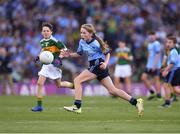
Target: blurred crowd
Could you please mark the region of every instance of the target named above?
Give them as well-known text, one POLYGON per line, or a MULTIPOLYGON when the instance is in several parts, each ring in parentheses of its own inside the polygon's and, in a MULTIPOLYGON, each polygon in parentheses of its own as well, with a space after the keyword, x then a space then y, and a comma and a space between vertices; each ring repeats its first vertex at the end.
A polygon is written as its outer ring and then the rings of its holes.
MULTIPOLYGON (((79 30, 82 23, 92 23, 96 28, 97 34, 107 41, 112 50, 112 56, 117 46, 117 42, 120 40, 125 40, 128 47, 130 47, 134 58, 133 62, 134 80, 137 81, 140 74, 141 73, 146 62, 146 51, 147 31, 155 31, 163 46, 163 41, 167 34, 172 33, 178 37, 178 41, 180 41, 180 12, 177 10, 180 9, 180 5, 178 0, 0 0, 0 47, 5 47, 13 58, 10 65, 13 69, 13 79, 16 81, 27 81, 37 77, 37 73, 39 69, 40 64, 35 64, 33 59, 39 54, 41 47, 39 42, 42 38, 41 33, 41 24, 46 21, 52 23, 54 27, 54 36, 66 44, 71 50, 75 51, 78 45, 79 37, 79 30)), ((63 75, 65 79, 72 79, 72 76, 82 70, 88 63, 82 58, 80 59, 64 59, 63 64, 63 75)))

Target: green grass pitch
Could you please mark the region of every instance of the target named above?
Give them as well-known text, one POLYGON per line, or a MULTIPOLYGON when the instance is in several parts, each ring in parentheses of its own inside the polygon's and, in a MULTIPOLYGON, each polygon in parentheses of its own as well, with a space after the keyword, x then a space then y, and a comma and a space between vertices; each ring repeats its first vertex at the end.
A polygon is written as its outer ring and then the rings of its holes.
POLYGON ((154 132, 154 133, 163 132, 169 133, 176 132, 176 133, 180 132, 180 102, 173 103, 172 107, 164 109, 158 107, 164 102, 154 101, 144 101, 145 107, 144 116, 141 118, 138 117, 136 108, 132 106, 127 102, 120 99, 113 99, 110 97, 83 97, 83 108, 82 114, 77 114, 65 111, 63 108, 64 105, 71 105, 73 101, 73 96, 45 96, 43 102, 45 110, 42 112, 35 113, 30 111, 31 107, 35 105, 36 101, 35 97, 29 96, 0 96, 0 132, 3 133, 42 133, 55 133, 53 132, 61 133, 65 133, 67 132, 72 133, 76 132, 77 133, 111 133, 115 132, 122 133, 129 132, 127 133, 154 132))

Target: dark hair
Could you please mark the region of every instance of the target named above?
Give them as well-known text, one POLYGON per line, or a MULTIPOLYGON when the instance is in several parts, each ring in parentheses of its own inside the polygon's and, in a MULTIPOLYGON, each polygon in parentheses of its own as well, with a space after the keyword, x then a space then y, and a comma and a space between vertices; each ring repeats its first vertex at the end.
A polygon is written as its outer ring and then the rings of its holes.
POLYGON ((126 40, 124 39, 119 39, 118 42, 121 42, 126 44, 126 40))
POLYGON ((148 34, 151 35, 155 35, 157 34, 153 31, 149 31, 148 34))
POLYGON ((166 35, 167 38, 170 37, 174 36, 173 35, 173 33, 170 33, 166 35))
POLYGON ((51 24, 47 22, 43 22, 42 25, 42 29, 43 27, 47 27, 52 31, 53 31, 53 27, 52 24, 51 24))
POLYGON ((167 39, 173 41, 174 45, 175 43, 176 45, 177 41, 176 37, 172 36, 168 36, 167 39))

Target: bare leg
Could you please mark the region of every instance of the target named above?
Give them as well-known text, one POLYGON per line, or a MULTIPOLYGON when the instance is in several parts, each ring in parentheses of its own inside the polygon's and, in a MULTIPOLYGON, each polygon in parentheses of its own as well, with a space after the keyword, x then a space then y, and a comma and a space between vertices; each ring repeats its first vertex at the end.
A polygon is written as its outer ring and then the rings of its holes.
POLYGON ((180 90, 179 86, 174 86, 173 88, 175 93, 180 94, 180 90))
POLYGON ((145 73, 143 73, 141 77, 141 79, 145 85, 148 90, 152 88, 150 81, 148 79, 148 75, 145 73))
POLYGON ((131 94, 131 78, 130 77, 126 77, 125 80, 125 84, 126 90, 128 94, 131 94))
POLYGON ((16 94, 14 90, 14 85, 13 80, 11 74, 8 74, 7 77, 8 84, 11 91, 11 95, 15 95, 16 94))
POLYGON ((101 81, 102 85, 104 85, 106 87, 110 94, 113 94, 118 96, 125 100, 130 101, 131 98, 133 98, 124 91, 120 89, 117 89, 114 85, 110 77, 109 76, 107 77, 102 80, 101 81))
POLYGON ((171 85, 168 84, 170 83, 163 83, 163 85, 165 93, 165 101, 163 105, 162 103, 162 107, 169 107, 171 104, 171 100, 170 102, 171 96, 171 85))
POLYGON ((46 77, 45 77, 41 75, 40 75, 38 80, 37 83, 37 98, 42 98, 43 97, 42 92, 43 86, 46 80, 46 77))
POLYGON ((146 87, 149 91, 150 93, 150 97, 149 95, 148 100, 151 100, 156 97, 155 90, 154 92, 154 87, 153 87, 148 79, 148 74, 144 73, 143 73, 141 77, 142 80, 146 87))
POLYGON ((31 111, 36 112, 38 112, 43 111, 42 102, 43 95, 42 92, 43 86, 46 80, 46 77, 45 77, 41 75, 40 75, 38 80, 37 83, 37 96, 36 94, 37 98, 37 106, 33 107, 31 110, 31 111))
POLYGON ((167 83, 163 83, 163 85, 165 92, 165 100, 170 100, 170 93, 171 95, 170 87, 168 86, 171 86, 167 83))
POLYGON ((143 100, 141 98, 139 99, 138 100, 127 94, 127 93, 120 89, 117 89, 112 82, 111 78, 109 76, 107 77, 102 80, 101 81, 102 84, 106 87, 109 92, 109 93, 114 94, 115 94, 121 98, 129 102, 133 105, 137 107, 138 111, 138 115, 141 116, 142 116, 144 110, 143 105, 143 100))
POLYGON ((70 82, 66 81, 61 81, 61 79, 59 79, 55 80, 55 81, 58 88, 63 87, 64 87, 67 88, 65 87, 73 89, 74 88, 74 84, 70 82))
MULTIPOLYGON (((75 100, 74 105, 76 106, 69 106, 71 107, 64 106, 64 109, 68 111, 71 111, 77 113, 81 113, 81 106, 82 92, 82 88, 81 84, 82 82, 96 78, 96 75, 92 73, 87 70, 83 71, 80 75, 76 77, 74 81, 75 85, 75 100)), ((117 89, 112 82, 111 78, 109 76, 107 77, 102 80, 101 81, 102 84, 106 87, 110 94, 118 96, 125 100, 130 102, 133 105, 137 107, 138 111, 138 115, 141 116, 142 116, 143 110, 143 101, 142 99, 138 99, 138 100, 132 97, 122 90, 121 89, 117 89)))
POLYGON ((6 89, 7 91, 6 86, 6 78, 7 80, 6 75, 3 75, 2 80, 2 94, 5 95, 6 95, 6 89))
POLYGON ((97 77, 96 75, 87 70, 85 70, 77 76, 74 80, 75 92, 75 97, 74 106, 69 106, 71 107, 64 106, 64 110, 65 109, 68 111, 72 111, 76 113, 81 113, 81 108, 82 92, 82 83, 86 81, 91 80, 97 77))
POLYGON ((114 84, 116 88, 120 88, 121 90, 122 85, 121 87, 120 78, 118 77, 114 77, 114 84))
POLYGON ((160 94, 161 90, 160 92, 161 89, 160 78, 159 76, 155 76, 155 80, 156 90, 157 94, 160 94))
POLYGON ((81 100, 82 98, 82 83, 86 81, 91 80, 97 77, 96 76, 96 75, 87 70, 85 70, 81 73, 79 73, 81 74, 77 76, 74 80, 75 94, 75 100, 81 100))

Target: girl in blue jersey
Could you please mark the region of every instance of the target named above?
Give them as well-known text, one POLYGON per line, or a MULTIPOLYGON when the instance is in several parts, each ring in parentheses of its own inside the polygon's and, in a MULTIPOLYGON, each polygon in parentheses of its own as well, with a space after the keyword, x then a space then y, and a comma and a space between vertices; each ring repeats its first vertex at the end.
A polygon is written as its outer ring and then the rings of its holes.
POLYGON ((123 99, 130 102, 131 104, 136 106, 138 110, 138 115, 141 116, 143 111, 143 100, 134 98, 122 90, 116 88, 113 83, 110 77, 109 76, 107 65, 110 57, 110 53, 109 53, 107 44, 100 38, 96 35, 95 27, 91 24, 83 24, 81 27, 80 32, 81 38, 79 42, 79 46, 76 53, 64 52, 61 54, 65 57, 78 57, 84 54, 86 54, 88 57, 89 64, 89 68, 80 73, 74 80, 75 94, 75 98, 74 105, 72 106, 65 106, 64 109, 68 111, 71 111, 77 113, 81 113, 82 93, 82 84, 83 82, 97 78, 104 87, 108 90, 110 94, 121 97, 123 99))
POLYGON ((167 49, 171 50, 168 53, 167 62, 167 66, 163 69, 162 74, 162 75, 165 79, 165 81, 163 85, 165 90, 165 103, 161 106, 165 107, 169 107, 170 105, 170 89, 168 85, 169 84, 171 85, 174 90, 174 92, 180 94, 180 88, 179 90, 180 80, 180 61, 178 52, 176 48, 175 49, 176 42, 176 38, 172 36, 168 37, 167 36, 166 45, 167 49))

